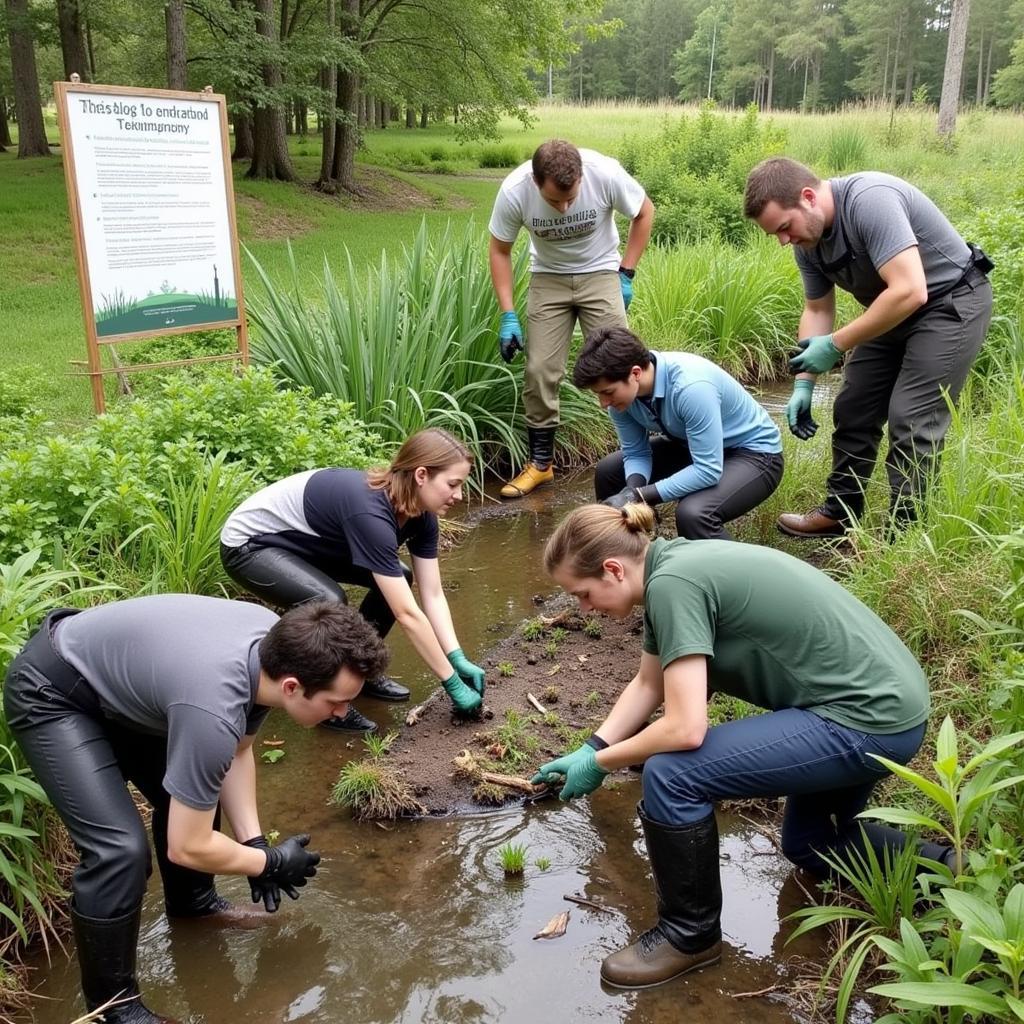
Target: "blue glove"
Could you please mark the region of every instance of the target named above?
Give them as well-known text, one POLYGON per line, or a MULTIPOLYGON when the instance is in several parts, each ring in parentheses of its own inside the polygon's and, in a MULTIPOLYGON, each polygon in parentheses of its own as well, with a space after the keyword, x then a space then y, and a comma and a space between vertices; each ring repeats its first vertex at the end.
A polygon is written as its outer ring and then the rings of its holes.
POLYGON ((523 332, 516 313, 512 311, 502 313, 499 330, 499 346, 501 357, 508 364, 514 359, 517 352, 525 349, 523 341, 523 332))
POLYGON ((559 800, 568 801, 575 797, 588 795, 600 787, 607 772, 596 762, 596 751, 589 745, 585 744, 573 752, 541 766, 531 780, 534 784, 545 783, 550 785, 556 782, 559 776, 563 776, 565 780, 559 795, 559 800))
POLYGON ((620 268, 619 275, 621 292, 625 310, 628 310, 633 298, 633 280, 620 268))
POLYGON ((818 374, 830 371, 841 358, 843 353, 834 346, 832 333, 800 340, 797 347, 803 351, 790 358, 789 363, 790 370, 793 374, 802 372, 818 374))
POLYGON ((452 676, 442 682, 442 687, 451 699, 456 713, 461 717, 469 717, 473 715, 480 709, 482 702, 482 697, 473 689, 468 686, 462 680, 456 671, 452 676))
POLYGON ((484 693, 485 683, 485 671, 467 658, 461 648, 456 648, 447 655, 449 662, 462 681, 473 690, 482 698, 484 693))
POLYGON ((813 381, 802 379, 795 381, 793 392, 785 408, 786 419, 791 433, 799 439, 806 440, 813 436, 817 431, 818 425, 811 415, 811 409, 812 397, 815 385, 813 381))

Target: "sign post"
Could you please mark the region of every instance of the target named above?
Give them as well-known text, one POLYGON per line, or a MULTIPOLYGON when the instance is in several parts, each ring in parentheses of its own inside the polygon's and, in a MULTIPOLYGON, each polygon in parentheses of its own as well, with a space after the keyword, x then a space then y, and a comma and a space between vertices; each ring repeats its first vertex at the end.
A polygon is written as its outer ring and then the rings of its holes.
POLYGON ((104 411, 104 374, 227 360, 249 361, 228 138, 225 97, 208 90, 196 93, 79 83, 74 75, 71 82, 54 82, 88 351, 87 369, 97 414, 104 411), (100 345, 213 328, 235 328, 238 350, 226 354, 123 367, 101 367, 100 345))

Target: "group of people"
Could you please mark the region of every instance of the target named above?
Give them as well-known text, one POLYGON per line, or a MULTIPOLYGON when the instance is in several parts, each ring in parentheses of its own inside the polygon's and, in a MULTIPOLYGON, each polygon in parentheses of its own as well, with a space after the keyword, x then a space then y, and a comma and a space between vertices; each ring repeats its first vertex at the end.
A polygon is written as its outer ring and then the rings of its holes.
MULTIPOLYGON (((605 959, 600 974, 609 985, 633 988, 657 984, 719 960, 721 895, 714 802, 729 797, 785 796, 781 847, 790 861, 818 875, 864 841, 880 849, 904 844, 901 832, 855 822, 888 760, 906 764, 921 744, 929 708, 928 682, 911 653, 882 620, 822 572, 778 550, 732 542, 726 525, 767 499, 784 472, 780 431, 748 392, 720 367, 694 354, 650 351, 625 323, 638 263, 649 238, 655 210, 639 185, 615 160, 553 140, 504 180, 491 220, 490 260, 501 315, 498 348, 508 362, 524 347, 529 461, 501 493, 515 499, 551 480, 559 391, 576 320, 586 333, 572 376, 607 408, 621 445, 595 469, 596 502, 569 513, 546 544, 544 567, 582 606, 623 618, 642 607, 644 632, 639 669, 588 742, 539 768, 534 780, 560 786, 563 801, 592 793, 612 769, 643 762, 641 819, 654 878, 659 920, 635 942, 605 959), (522 226, 530 233, 533 259, 525 333, 513 305, 511 249, 522 226), (714 691, 741 697, 765 713, 710 728, 706 702, 714 691), (674 502, 678 540, 650 540, 655 505, 674 502), (631 224, 621 261, 615 211, 631 224)), ((304 834, 270 845, 258 817, 253 739, 270 710, 278 707, 300 725, 367 732, 375 725, 351 706, 359 692, 386 701, 408 700, 409 690, 388 676, 384 638, 396 621, 447 693, 457 716, 474 716, 482 705, 486 672, 463 653, 438 569, 438 521, 460 498, 472 461, 466 446, 442 429, 424 429, 406 440, 389 466, 374 470, 317 468, 271 484, 244 501, 223 525, 221 555, 227 575, 262 603, 164 594, 50 613, 10 667, 3 692, 8 724, 79 850, 71 909, 86 1007, 119 1024, 166 1021, 143 1004, 134 972, 141 906, 150 867, 149 841, 125 782, 133 782, 153 808, 151 828, 168 916, 220 919, 240 913, 216 893, 216 874, 247 875, 253 901, 272 913, 316 874, 318 859, 304 834), (367 588, 358 612, 347 605, 347 584, 367 588), (219 831, 223 813, 234 839, 219 831)), ((834 535, 858 515, 886 422, 892 517, 906 522, 923 495, 958 393, 983 339, 992 305, 985 254, 966 244, 923 193, 894 177, 868 173, 824 181, 791 159, 771 158, 751 171, 745 198, 747 216, 795 250, 806 294, 787 423, 798 438, 811 436, 814 380, 849 355, 834 413, 833 468, 824 505, 805 515, 784 514, 779 528, 798 536, 834 535), (834 285, 850 290, 866 308, 860 316, 836 329, 834 285)), ((948 850, 926 842, 921 854, 945 865, 948 850)))

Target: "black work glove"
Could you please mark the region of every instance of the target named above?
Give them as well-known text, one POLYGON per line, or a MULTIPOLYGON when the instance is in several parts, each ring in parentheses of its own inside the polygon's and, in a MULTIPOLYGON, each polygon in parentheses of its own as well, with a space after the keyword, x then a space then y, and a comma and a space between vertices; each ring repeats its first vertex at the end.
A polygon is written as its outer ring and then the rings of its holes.
MULTIPOLYGON (((258 876, 248 876, 251 892, 252 902, 256 904, 263 902, 267 913, 275 913, 280 906, 280 886, 274 881, 269 879, 265 880, 258 876)), ((243 842, 242 845, 249 847, 266 851, 270 851, 270 844, 264 835, 259 835, 243 842)))
POLYGON ((638 490, 648 482, 642 474, 631 474, 626 481, 626 486, 619 492, 604 499, 601 503, 620 510, 628 503, 637 503, 641 500, 638 490))
POLYGON ((294 900, 299 899, 298 887, 304 887, 307 883, 307 879, 316 875, 317 871, 316 866, 320 861, 320 855, 315 852, 308 852, 305 848, 311 840, 308 833, 291 837, 275 847, 269 847, 265 850, 267 861, 264 871, 253 879, 253 883, 260 882, 262 889, 268 885, 276 887, 294 900))

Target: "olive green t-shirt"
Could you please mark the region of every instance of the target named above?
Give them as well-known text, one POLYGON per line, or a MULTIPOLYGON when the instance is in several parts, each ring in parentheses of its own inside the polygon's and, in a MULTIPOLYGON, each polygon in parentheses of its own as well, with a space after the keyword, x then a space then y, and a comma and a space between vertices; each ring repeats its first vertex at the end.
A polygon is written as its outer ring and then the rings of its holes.
POLYGON ((770 548, 719 540, 652 541, 645 563, 643 651, 658 656, 663 668, 680 657, 696 654, 708 656, 709 687, 766 709, 803 708, 848 727, 874 734, 892 734, 925 722, 929 709, 929 692, 923 671, 909 650, 881 619, 833 579, 799 559, 770 548))

